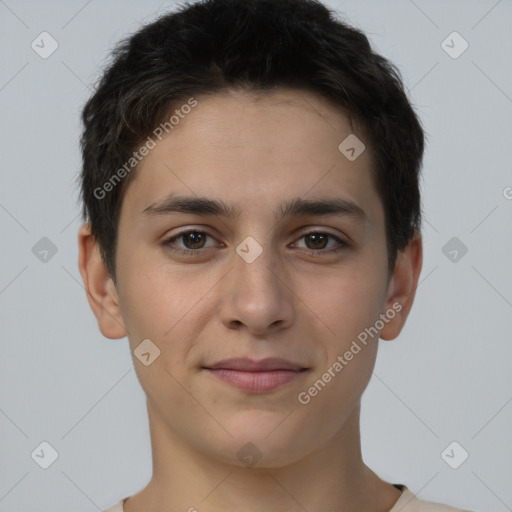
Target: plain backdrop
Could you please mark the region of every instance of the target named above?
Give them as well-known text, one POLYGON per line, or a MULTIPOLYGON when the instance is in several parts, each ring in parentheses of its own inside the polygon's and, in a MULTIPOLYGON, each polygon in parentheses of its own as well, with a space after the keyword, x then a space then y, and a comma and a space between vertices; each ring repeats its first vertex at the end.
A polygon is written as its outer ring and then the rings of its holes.
MULTIPOLYGON (((361 426, 364 461, 386 481, 405 484, 423 499, 442 502, 477 511, 512 511, 512 380, 511 363, 512 271, 512 173, 511 152, 512 128, 512 3, 508 1, 332 0, 326 3, 367 33, 375 49, 398 65, 413 104, 421 118, 428 136, 422 184, 424 219, 424 265, 413 310, 400 338, 389 342, 381 341, 375 373, 363 397, 361 426)), ((144 395, 136 378, 126 338, 114 341, 102 338, 88 305, 77 266, 77 231, 80 224, 76 176, 80 168, 80 112, 115 42, 175 6, 174 2, 106 0, 30 1, 0 0, 0 223, 1 233, 0 256, 0 512, 86 512, 100 510, 141 489, 151 476, 150 444, 144 395), (54 449, 59 456, 47 470, 40 467, 36 454, 54 449), (59 46, 48 58, 42 58, 41 37, 46 51, 59 46)))

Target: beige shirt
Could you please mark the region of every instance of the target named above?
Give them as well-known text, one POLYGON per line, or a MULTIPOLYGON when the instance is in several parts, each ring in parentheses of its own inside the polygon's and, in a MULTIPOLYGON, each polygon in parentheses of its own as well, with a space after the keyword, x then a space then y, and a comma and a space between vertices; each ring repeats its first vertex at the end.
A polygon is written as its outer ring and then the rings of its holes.
MULTIPOLYGON (((437 503, 429 502, 419 499, 403 484, 392 484, 403 492, 401 496, 389 512, 472 512, 437 503)), ((121 500, 114 506, 104 511, 105 512, 124 512, 123 505, 127 498, 121 500)))

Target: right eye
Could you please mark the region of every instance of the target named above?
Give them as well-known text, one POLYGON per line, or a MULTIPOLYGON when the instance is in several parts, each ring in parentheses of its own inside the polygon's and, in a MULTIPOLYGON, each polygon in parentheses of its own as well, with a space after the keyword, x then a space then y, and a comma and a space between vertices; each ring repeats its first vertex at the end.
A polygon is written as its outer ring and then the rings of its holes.
POLYGON ((213 238, 207 233, 203 231, 188 229, 176 234, 162 242, 163 246, 172 251, 185 255, 197 256, 204 252, 200 249, 204 249, 207 238, 213 238), (183 245, 182 248, 178 248, 174 247, 177 240, 181 240, 183 245))

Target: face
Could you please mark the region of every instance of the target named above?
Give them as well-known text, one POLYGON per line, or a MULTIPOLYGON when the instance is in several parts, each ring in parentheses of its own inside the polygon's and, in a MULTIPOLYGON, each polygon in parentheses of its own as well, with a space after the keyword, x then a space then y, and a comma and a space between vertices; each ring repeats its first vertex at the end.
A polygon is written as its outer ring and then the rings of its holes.
POLYGON ((350 133, 365 141, 327 101, 305 92, 282 90, 258 97, 242 92, 197 98, 198 104, 143 160, 125 194, 120 217, 116 265, 119 318, 127 332, 133 354, 143 340, 152 340, 145 352, 161 351, 158 357, 147 366, 134 356, 134 366, 149 403, 150 420, 164 425, 175 438, 219 460, 242 466, 240 451, 249 441, 263 456, 259 466, 275 467, 293 462, 335 440, 366 387, 375 362, 378 338, 360 334, 370 327, 384 329, 397 320, 381 321, 393 302, 393 279, 388 280, 384 211, 371 176, 372 158, 369 145, 354 161, 347 158, 338 147, 350 133))

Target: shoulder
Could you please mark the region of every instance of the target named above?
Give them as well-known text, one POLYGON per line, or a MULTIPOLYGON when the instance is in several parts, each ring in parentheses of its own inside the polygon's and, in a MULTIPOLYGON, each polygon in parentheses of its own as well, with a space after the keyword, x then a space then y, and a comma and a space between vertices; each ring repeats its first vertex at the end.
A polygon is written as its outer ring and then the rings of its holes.
POLYGON ((427 501, 421 500, 405 486, 402 486, 402 493, 399 499, 389 512, 473 512, 453 507, 449 505, 427 501))
POLYGON ((102 512, 122 512, 124 511, 123 506, 123 501, 125 500, 120 500, 118 503, 107 509, 102 512))

